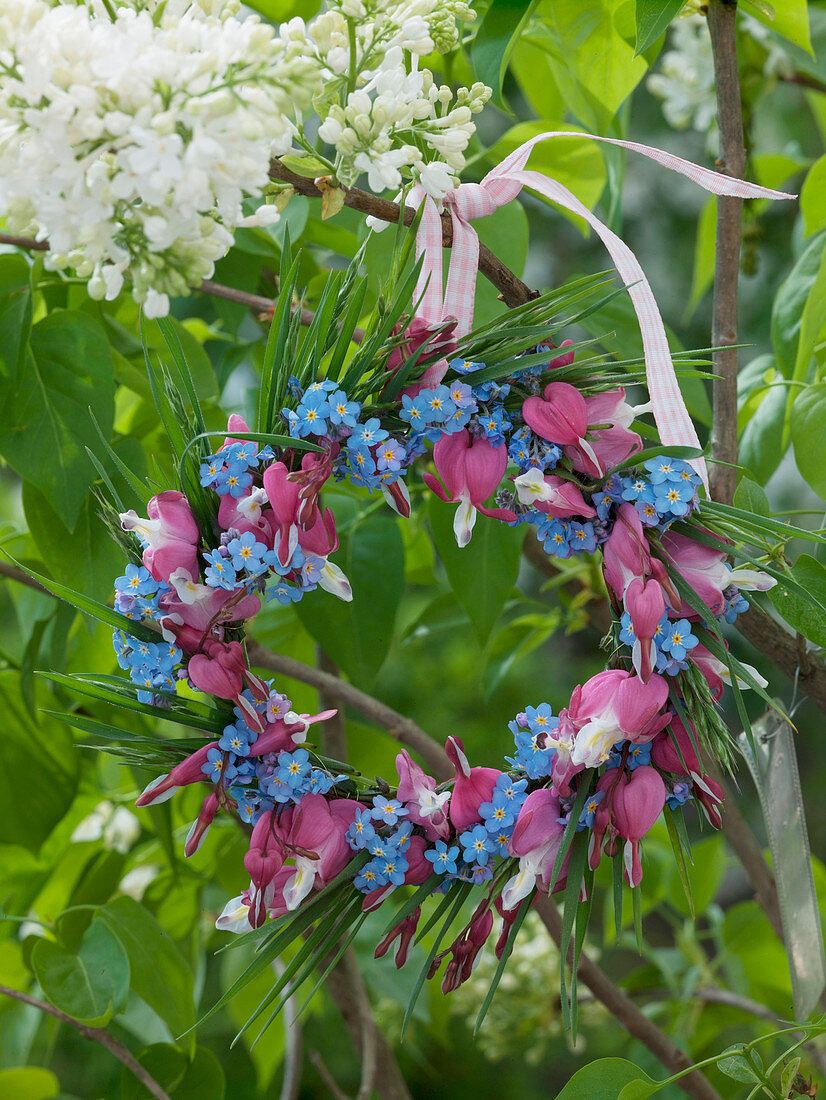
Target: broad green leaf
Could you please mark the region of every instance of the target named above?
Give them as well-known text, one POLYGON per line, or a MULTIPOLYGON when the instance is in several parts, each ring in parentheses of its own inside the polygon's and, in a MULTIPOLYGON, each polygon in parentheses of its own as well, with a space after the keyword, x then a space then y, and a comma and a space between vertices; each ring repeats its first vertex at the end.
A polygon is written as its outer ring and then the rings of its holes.
POLYGON ((70 530, 74 529, 84 499, 95 474, 84 447, 94 448, 97 437, 89 412, 90 408, 105 434, 110 435, 113 426, 115 385, 112 358, 104 331, 92 318, 82 312, 56 311, 37 323, 31 331, 28 356, 16 375, 0 381, 0 402, 4 411, 0 424, 0 452, 22 478, 35 482, 70 530))
POLYGON ((0 704, 3 716, 3 767, 0 773, 0 843, 19 845, 36 852, 71 805, 76 790, 79 760, 71 735, 62 725, 37 713, 32 714, 24 702, 14 672, 7 670, 0 673, 0 704), (31 775, 32 761, 37 761, 37 782, 21 782, 21 777, 31 775))
POLYGON ((759 5, 755 5, 750 9, 755 18, 777 33, 813 56, 810 31, 807 0, 774 0, 772 15, 765 12, 759 5))
POLYGON ((53 577, 63 583, 76 585, 85 594, 103 603, 111 599, 114 579, 121 574, 126 563, 123 551, 113 539, 98 514, 99 506, 93 497, 87 496, 81 508, 74 530, 69 532, 58 514, 34 484, 23 481, 23 504, 27 525, 42 557, 53 577))
POLYGON ((456 505, 447 504, 433 497, 430 502, 429 515, 434 542, 457 600, 472 622, 480 643, 485 643, 501 613, 517 579, 524 532, 482 515, 478 516, 470 543, 464 548, 458 548, 453 528, 453 521, 456 505))
POLYGON ((741 477, 734 495, 733 504, 737 507, 767 517, 770 513, 769 502, 765 492, 758 484, 746 477, 741 477))
MULTIPOLYGON (((826 322, 826 251, 824 251, 815 278, 805 302, 801 319, 798 345, 793 376, 794 381, 802 382, 807 380, 811 361, 818 345, 822 343, 826 322)), ((789 408, 795 396, 791 394, 789 400, 789 408)))
POLYGON ((734 1080, 751 1084, 757 1083, 760 1079, 746 1057, 741 1053, 742 1047, 734 1047, 731 1054, 720 1059, 717 1064, 718 1069, 725 1075, 734 1080))
MULTIPOLYGON (((595 206, 605 186, 607 175, 602 154, 597 143, 584 138, 552 138, 533 147, 527 167, 559 182, 591 209, 595 206)), ((545 119, 536 121, 519 123, 506 132, 488 153, 494 163, 498 163, 524 143, 546 131, 571 131, 577 128, 545 119)), ((563 210, 554 203, 549 203, 555 210, 559 210, 587 233, 587 227, 582 219, 563 210)))
MULTIPOLYGON (((196 1047, 191 1061, 179 1047, 166 1043, 155 1043, 139 1052, 136 1058, 173 1100, 223 1100, 225 1093, 225 1077, 220 1062, 210 1050, 201 1046, 196 1047)), ((121 1075, 121 1100, 151 1100, 152 1094, 125 1067, 121 1075)))
POLYGON ((813 164, 808 173, 802 187, 800 198, 800 207, 803 218, 807 237, 826 228, 826 154, 813 164))
POLYGON ((0 1095, 5 1100, 50 1100, 60 1094, 60 1085, 56 1076, 49 1070, 38 1067, 23 1067, 0 1070, 0 1095))
POLYGON ((738 383, 751 375, 755 382, 738 415, 739 422, 743 424, 739 445, 739 462, 753 475, 759 484, 764 485, 780 463, 787 445, 783 440, 783 429, 788 398, 788 387, 783 384, 783 378, 775 368, 775 360, 773 355, 763 355, 756 358, 741 371, 738 383))
MULTIPOLYGON (((155 1043, 140 1050, 137 1054, 137 1060, 166 1092, 173 1096, 175 1086, 183 1079, 188 1063, 187 1055, 178 1047, 170 1043, 155 1043)), ((152 1095, 145 1087, 125 1066, 121 1072, 120 1100, 146 1100, 152 1095)))
POLYGON ((802 476, 821 497, 826 499, 826 464, 823 459, 826 454, 826 382, 821 382, 802 391, 795 400, 792 408, 791 427, 791 436, 798 468, 802 476))
POLYGON ((53 941, 44 939, 38 941, 32 953, 32 964, 36 978, 49 1002, 57 1008, 81 1022, 93 1026, 104 1026, 125 1002, 129 989, 130 970, 126 952, 119 940, 102 919, 95 917, 84 935, 77 954, 53 941))
POLYGON ((792 270, 780 287, 775 297, 772 311, 771 334, 779 370, 784 377, 792 378, 797 359, 803 311, 821 265, 826 235, 820 234, 811 240, 796 262, 792 270))
MULTIPOLYGON (((345 502, 355 520, 341 536, 341 547, 331 558, 346 575, 352 588, 353 598, 348 604, 321 590, 306 595, 295 607, 301 622, 333 661, 355 682, 363 686, 372 685, 389 649, 393 636, 396 614, 404 588, 404 551, 397 521, 389 509, 356 520, 352 502, 345 502)), ((336 509, 341 529, 349 525, 340 518, 347 514, 344 505, 336 509)))
POLYGON ((173 1100, 224 1100, 226 1084, 224 1072, 216 1055, 210 1050, 202 1046, 197 1046, 191 1061, 187 1065, 183 1078, 176 1086, 172 1094, 173 1100))
POLYGON ((678 14, 683 5, 683 0, 636 0, 636 25, 637 29, 635 55, 639 55, 655 42, 658 37, 664 33, 669 24, 678 14))
POLYGON ((776 609, 789 623, 792 627, 818 646, 826 648, 826 566, 810 555, 804 553, 800 555, 791 569, 792 578, 810 594, 811 599, 807 600, 803 595, 785 586, 782 580, 769 592, 769 596, 776 609))
POLYGON ((266 18, 276 23, 284 22, 297 16, 306 20, 316 14, 321 4, 321 0, 247 0, 247 6, 258 12, 266 18))
POLYGON ((21 255, 2 255, 0 259, 0 331, 3 335, 0 351, 0 386, 4 375, 14 378, 24 370, 31 324, 32 305, 30 283, 31 279, 29 265, 21 255))
POLYGON ((504 77, 510 55, 526 22, 538 0, 493 0, 480 24, 471 49, 471 58, 477 79, 493 89, 493 103, 503 107, 501 96, 504 77))
MULTIPOLYGON (((178 948, 149 911, 130 897, 122 896, 100 908, 99 916, 122 943, 129 959, 132 990, 167 1023, 176 1039, 193 1026, 195 1021, 195 1009, 192 971, 178 948)), ((190 1051, 194 1049, 195 1037, 192 1031, 184 1041, 190 1051)))
POLYGON ((582 126, 599 133, 605 133, 621 104, 643 78, 648 68, 646 60, 633 52, 636 33, 633 6, 626 0, 542 0, 537 9, 542 25, 532 36, 533 41, 547 51, 552 61, 555 79, 566 105, 582 126))
POLYGON ((625 1086, 637 1080, 654 1084, 642 1070, 631 1062, 621 1058, 600 1058, 587 1065, 577 1072, 557 1095, 555 1100, 617 1100, 625 1086))

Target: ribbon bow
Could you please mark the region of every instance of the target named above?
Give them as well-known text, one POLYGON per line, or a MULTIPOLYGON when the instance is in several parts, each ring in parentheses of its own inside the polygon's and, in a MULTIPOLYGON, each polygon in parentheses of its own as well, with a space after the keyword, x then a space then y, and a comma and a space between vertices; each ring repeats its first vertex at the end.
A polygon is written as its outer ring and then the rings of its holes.
MULTIPOLYGON (((517 196, 525 186, 583 218, 601 238, 627 288, 640 325, 651 405, 663 446, 699 446, 699 441, 678 386, 664 326, 653 292, 633 251, 560 182, 525 167, 535 144, 557 137, 583 137, 635 151, 690 179, 713 194, 743 198, 791 199, 795 196, 720 174, 668 153, 637 143, 577 132, 546 132, 521 145, 478 183, 465 183, 445 196, 444 203, 452 218, 453 240, 447 283, 443 294, 441 217, 434 201, 419 184, 411 193, 411 201, 425 203, 416 241, 416 257, 425 256, 416 293, 421 300, 418 317, 435 324, 450 316, 457 317, 456 335, 466 335, 472 327, 476 279, 478 271, 479 241, 471 220, 488 215, 517 196)), ((707 485, 705 460, 699 459, 692 462, 707 485)))

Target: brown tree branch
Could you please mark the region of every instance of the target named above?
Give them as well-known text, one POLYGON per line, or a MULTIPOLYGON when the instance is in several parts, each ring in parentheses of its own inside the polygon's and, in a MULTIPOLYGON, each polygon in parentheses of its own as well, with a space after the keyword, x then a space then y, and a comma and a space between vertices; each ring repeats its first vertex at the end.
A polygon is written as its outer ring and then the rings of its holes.
POLYGON ((792 635, 757 605, 753 603, 748 611, 738 616, 735 625, 742 635, 758 650, 768 657, 779 670, 805 692, 821 711, 826 712, 826 667, 823 660, 801 649, 798 636, 792 635))
MULTIPOLYGON (((259 314, 264 314, 267 321, 269 321, 277 304, 277 298, 274 299, 244 291, 205 279, 196 289, 203 293, 245 306, 259 314)), ((29 250, 46 251, 49 246, 48 242, 37 241, 33 238, 23 237, 0 233, 0 244, 11 245, 29 250)), ((312 322, 315 315, 313 311, 305 307, 300 308, 301 324, 309 326, 312 322)), ((364 336, 363 330, 356 328, 353 334, 353 342, 360 343, 364 336)), ((293 315, 298 311, 298 307, 293 307, 293 315)))
MULTIPOLYGON (((671 1073, 681 1072, 692 1064, 687 1055, 660 1028, 644 1015, 628 996, 612 982, 605 972, 582 951, 576 971, 582 981, 629 1033, 643 1043, 671 1073)), ((560 948, 562 936, 562 920, 554 901, 540 894, 534 906, 553 940, 560 948)), ((678 1081, 681 1088, 696 1100, 721 1100, 720 1096, 700 1071, 694 1071, 678 1081)), ((567 963, 573 965, 573 940, 570 940, 567 963)))
POLYGON ((443 748, 414 722, 368 694, 330 673, 268 650, 252 640, 247 647, 251 665, 284 675, 310 685, 324 693, 325 697, 341 705, 349 706, 364 717, 382 727, 394 739, 414 750, 419 754, 430 772, 438 779, 443 780, 450 777, 452 771, 443 748))
MULTIPOLYGON (((480 242, 479 257, 479 270, 500 292, 502 299, 509 308, 520 305, 538 296, 537 292, 533 291, 493 254, 489 248, 480 242)), ((344 204, 360 212, 389 223, 398 223, 401 212, 400 205, 356 188, 344 189, 344 204)), ((324 192, 313 180, 295 174, 279 161, 274 159, 270 165, 270 176, 288 183, 297 193, 312 198, 321 198, 324 192)), ((443 246, 450 247, 452 243, 452 220, 447 212, 442 217, 443 246)), ((415 211, 407 206, 404 211, 404 224, 409 225, 414 220, 415 211)))
POLYGON ((36 580, 24 571, 1 560, 0 561, 0 575, 47 595, 54 596, 49 591, 36 580))
MULTIPOLYGON (((716 246, 713 303, 712 346, 718 349, 713 354, 714 364, 712 446, 711 491, 713 499, 728 504, 732 502, 737 480, 737 390, 738 352, 736 348, 738 329, 737 312, 741 237, 742 199, 720 195, 717 200, 716 246)), ((745 154, 736 44, 737 0, 709 0, 708 21, 712 47, 717 103, 717 118, 720 137, 720 158, 717 164, 718 171, 741 180, 745 169, 745 154)))
POLYGON ((81 1023, 49 1004, 19 991, 0 984, 0 994, 36 1008, 75 1028, 84 1038, 98 1043, 104 1047, 132 1073, 157 1100, 170 1100, 169 1095, 137 1060, 125 1046, 116 1039, 104 1028, 91 1027, 81 1023))
POLYGON ((375 1023, 364 983, 352 950, 348 949, 327 977, 326 985, 350 1033, 353 1044, 362 1054, 362 1078, 357 1100, 367 1100, 374 1089, 381 1100, 413 1100, 397 1063, 392 1049, 375 1023))

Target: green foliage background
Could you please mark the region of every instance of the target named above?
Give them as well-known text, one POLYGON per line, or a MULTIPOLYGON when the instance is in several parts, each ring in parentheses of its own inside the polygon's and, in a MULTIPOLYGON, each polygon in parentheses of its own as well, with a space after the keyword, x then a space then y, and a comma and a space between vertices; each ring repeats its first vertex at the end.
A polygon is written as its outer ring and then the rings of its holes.
MULTIPOLYGON (((184 863, 181 842, 201 800, 193 788, 138 816, 139 833, 119 851, 109 836, 71 842, 73 831, 103 801, 128 808, 146 779, 42 711, 75 709, 71 695, 34 675, 36 669, 114 672, 109 629, 18 583, 3 580, 1 693, 4 720, 0 817, 0 984, 39 992, 76 1019, 108 1026, 179 1100, 252 1100, 277 1095, 286 1039, 279 1020, 257 1046, 228 1044, 264 989, 254 987, 175 1046, 174 1042, 219 996, 244 964, 243 952, 215 954, 226 938, 212 928, 226 898, 244 889, 243 836, 228 819, 218 820, 201 852, 184 863)), ((315 664, 320 643, 349 679, 410 716, 439 740, 457 732, 479 762, 498 761, 509 740, 505 722, 528 702, 564 705, 574 685, 602 668, 603 597, 598 572, 590 562, 564 563, 550 580, 520 558, 518 534, 481 519, 468 551, 455 550, 448 507, 435 500, 404 524, 372 500, 340 491, 329 499, 347 533, 338 559, 356 589, 352 605, 334 606, 321 592, 296 608, 267 607, 255 624, 260 643, 315 664)), ((132 303, 92 303, 83 286, 45 272, 39 258, 0 255, 0 453, 2 545, 26 565, 105 602, 123 559, 98 518, 89 448, 103 461, 127 508, 143 504, 103 453, 101 435, 136 475, 170 485, 171 453, 152 400, 132 303)), ((741 459, 745 468, 741 500, 815 526, 826 507, 826 155, 826 3, 785 0, 772 23, 762 5, 746 6, 782 44, 801 83, 764 75, 765 45, 745 33, 740 44, 751 179, 802 193, 800 204, 747 203, 742 283, 741 459)), ((468 82, 475 74, 502 89, 480 130, 468 178, 478 177, 521 142, 541 130, 580 128, 648 143, 709 164, 706 135, 670 129, 645 83, 679 3, 656 0, 493 0, 473 46, 448 58, 450 80, 468 82)), ((791 1015, 791 992, 785 956, 720 835, 698 834, 693 878, 696 921, 689 914, 663 826, 647 840, 643 903, 646 949, 639 958, 630 933, 615 945, 608 920, 597 919, 590 950, 695 1060, 773 1029, 771 1020, 696 995, 710 986, 755 1002, 768 1017, 791 1015)), ((558 962, 540 927, 529 925, 520 981, 504 982, 480 1040, 472 1041, 473 993, 450 1000, 430 988, 397 1055, 414 1097, 488 1096, 510 1098, 554 1095, 580 1066, 598 1057, 627 1057, 656 1077, 661 1067, 596 1005, 584 1005, 582 1037, 573 1051, 558 1023, 558 962)), ((714 200, 641 159, 571 139, 538 149, 530 165, 557 177, 620 232, 644 264, 678 348, 709 345, 714 200)), ((0 1097, 95 1097, 146 1096, 105 1050, 35 1011, 0 997, 0 1097)), ((266 328, 246 307, 196 293, 174 303, 174 318, 210 431, 255 405, 266 328)), ((366 234, 362 218, 347 208, 326 223, 311 200, 295 197, 274 230, 241 230, 214 279, 237 289, 273 295, 285 225, 302 248, 300 279, 312 309, 329 270, 343 267, 366 234)), ((580 223, 527 196, 477 225, 482 241, 531 284, 543 289, 606 266, 606 254, 580 223)), ((396 974, 391 959, 371 959, 379 918, 368 920, 355 946, 369 994, 386 1035, 395 1042, 416 966, 396 974)), ((812 851, 826 856, 822 719, 805 703, 795 715, 812 851)), ((318 1050, 342 1089, 357 1090, 359 1063, 331 1000, 319 993, 304 1022, 304 1050, 318 1050)), ((396 745, 349 714, 347 734, 351 762, 367 774, 392 774, 396 745)), ((622 358, 641 353, 628 301, 617 299, 586 326, 622 358)), ((796 561, 797 576, 826 601, 826 558, 821 549, 796 561)), ((817 644, 826 644, 826 625, 787 599, 782 613, 817 644)), ((252 6, 275 20, 317 10, 312 0, 261 0, 252 6)), ((367 245, 372 295, 389 264, 389 233, 367 245)), ((707 385, 692 380, 684 390, 703 435, 711 422, 707 385)), ((734 633, 735 654, 757 665, 788 704, 792 689, 734 633)), ((746 1096, 750 1085, 712 1069, 710 1076, 724 1097, 746 1096)), ((484 322, 503 308, 486 283, 478 291, 477 319, 484 322)), ((756 799, 743 776, 737 802, 762 836, 756 799)), ((318 699, 306 685, 284 682, 298 709, 315 710, 318 699)), ((326 1086, 307 1060, 301 1096, 326 1096, 326 1086)), ((608 914, 611 890, 599 879, 594 912, 608 914)), ((826 868, 815 858, 816 882, 826 918, 826 868)), ((155 324, 147 336, 163 362, 170 356, 155 324)), ((144 720, 118 716, 121 727, 145 734, 144 720)), ((92 717, 113 721, 106 706, 86 703, 92 717)), ((598 1095, 587 1082, 564 1097, 598 1095)))

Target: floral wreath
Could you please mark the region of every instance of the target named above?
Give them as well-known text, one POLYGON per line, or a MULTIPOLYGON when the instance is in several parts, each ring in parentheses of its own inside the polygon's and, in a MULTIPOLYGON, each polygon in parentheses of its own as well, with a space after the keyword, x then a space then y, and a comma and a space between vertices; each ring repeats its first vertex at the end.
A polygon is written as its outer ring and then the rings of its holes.
MULTIPOLYGON (((638 904, 644 837, 663 814, 681 868, 690 849, 683 813, 693 805, 718 829, 723 790, 711 773, 731 766, 732 743, 716 705, 729 683, 748 732, 740 690, 753 688, 773 707, 759 673, 730 654, 721 629, 749 607, 744 591, 769 589, 782 574, 748 550, 773 532, 749 527, 749 515, 703 498, 706 464, 682 399, 654 295, 631 251, 560 183, 525 168, 535 143, 576 134, 549 133, 522 145, 478 184, 452 185, 463 163, 425 163, 409 145, 414 184, 398 197, 417 210, 416 263, 396 270, 354 352, 355 323, 366 295, 362 250, 346 272, 328 281, 309 331, 299 340, 300 316, 291 314, 299 265, 285 240, 277 303, 270 327, 255 429, 233 414, 217 450, 205 426, 183 352, 170 323, 159 321, 179 372, 176 381, 146 357, 156 401, 177 459, 178 486, 152 496, 112 451, 108 458, 146 503, 146 516, 122 509, 111 481, 113 523, 128 559, 111 610, 42 577, 44 586, 114 626, 114 647, 125 677, 73 677, 77 690, 181 725, 202 736, 164 742, 156 759, 175 764, 151 781, 136 803, 153 806, 193 783, 210 788, 184 844, 187 857, 197 852, 219 810, 236 817, 249 831, 247 890, 227 902, 216 927, 253 938, 259 954, 212 1012, 296 940, 306 937, 267 997, 274 1014, 321 963, 324 978, 372 910, 392 909, 377 957, 395 945, 396 966, 404 965, 411 942, 441 923, 415 990, 441 971, 444 993, 465 982, 499 915, 498 970, 478 1018, 487 1010, 522 922, 537 896, 563 894, 562 950, 582 947, 595 873, 604 855, 613 862, 615 905, 629 886, 638 904), (263 602, 294 603, 319 590, 349 601, 351 584, 336 563, 337 523, 321 494, 332 480, 380 494, 402 518, 411 515, 411 494, 428 490, 455 509, 453 526, 459 548, 469 544, 477 521, 530 527, 547 556, 599 555, 614 620, 605 639, 609 667, 576 688, 559 714, 537 699, 507 723, 513 745, 497 767, 472 764, 458 735, 445 741, 454 779, 439 783, 402 748, 393 779, 370 779, 320 752, 313 729, 336 713, 298 714, 276 684, 252 671, 245 636, 263 602), (473 300, 481 247, 470 222, 513 200, 525 185, 586 220, 604 240, 639 318, 645 356, 622 364, 585 357, 565 333, 605 288, 605 276, 585 278, 522 305, 490 324, 473 329, 473 300), (441 279, 443 210, 449 215, 453 246, 446 286, 441 279), (661 442, 644 450, 638 420, 652 412, 661 442), (626 386, 647 383, 651 404, 634 407, 626 401, 626 386), (466 923, 443 948, 452 925, 471 895, 479 899, 466 923), (421 928, 422 904, 436 897, 435 909, 421 928)), ((53 264, 94 268, 90 294, 116 297, 126 268, 148 316, 166 313, 169 298, 203 275, 203 260, 174 258, 162 290, 152 289, 149 260, 126 256, 117 240, 94 263, 68 238, 53 264)), ((791 196, 729 178, 635 143, 593 138, 641 153, 717 194, 777 199, 791 196)), ((290 30, 258 45, 290 64, 269 94, 282 107, 303 85, 308 61, 290 30)), ((241 216, 245 191, 237 185, 206 232, 195 206, 191 232, 217 238, 203 254, 219 255, 233 227, 261 223, 241 216)), ((423 116, 421 137, 440 153, 445 117, 459 131, 487 97, 474 85, 447 116, 423 116)), ((343 148, 349 119, 330 110, 325 141, 343 148)), ((434 42, 422 36, 404 47, 425 55, 434 42)), ((288 149, 296 127, 268 136, 288 149)), ((335 170, 346 183, 346 156, 339 147, 335 170)), ((90 733, 103 724, 67 716, 90 733)), ((151 23, 135 15, 136 28, 151 33, 151 23)), ((350 183, 364 167, 355 156, 350 183)), ((123 202, 139 219, 143 205, 123 202)), ((396 186, 382 175, 371 186, 396 186)))

